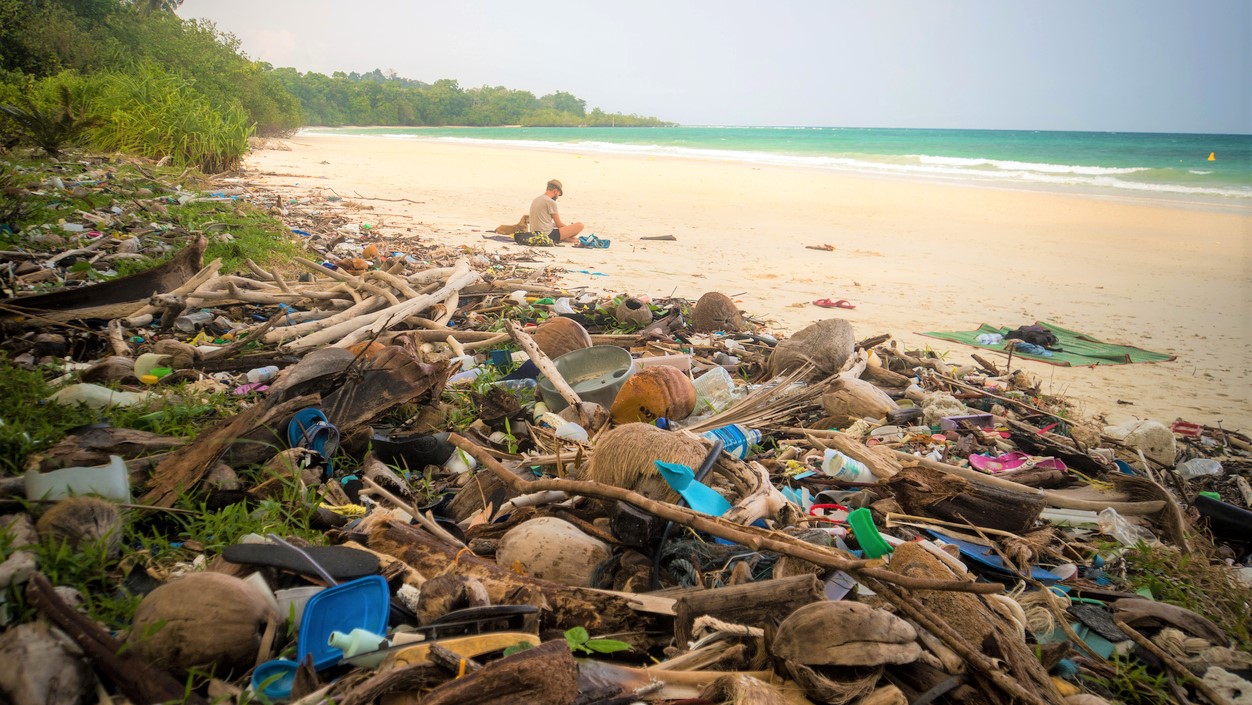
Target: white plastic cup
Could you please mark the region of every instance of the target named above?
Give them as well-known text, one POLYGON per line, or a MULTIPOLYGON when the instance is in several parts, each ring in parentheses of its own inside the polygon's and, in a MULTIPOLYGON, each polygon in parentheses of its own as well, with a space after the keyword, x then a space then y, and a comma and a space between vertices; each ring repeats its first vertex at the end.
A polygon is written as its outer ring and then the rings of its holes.
POLYGON ((735 387, 734 382, 729 373, 723 367, 714 367, 694 380, 694 386, 697 394, 696 413, 707 411, 718 413, 731 404, 734 400, 735 387))
POLYGON ((847 456, 834 449, 826 449, 822 465, 823 472, 830 476, 847 482, 866 483, 877 482, 876 478, 866 465, 847 456))

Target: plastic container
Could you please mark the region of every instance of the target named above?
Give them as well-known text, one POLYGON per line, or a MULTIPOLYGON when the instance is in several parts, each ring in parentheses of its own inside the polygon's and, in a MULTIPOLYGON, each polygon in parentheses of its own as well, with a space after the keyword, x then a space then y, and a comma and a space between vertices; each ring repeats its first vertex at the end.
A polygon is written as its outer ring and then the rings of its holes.
POLYGON ((129 476, 125 463, 120 456, 111 455, 109 465, 71 467, 43 473, 28 471, 23 479, 27 500, 50 499, 55 500, 77 495, 95 494, 104 498, 127 503, 131 501, 129 476))
POLYGON ((484 373, 484 368, 480 367, 475 368, 452 375, 448 381, 448 385, 455 385, 468 384, 472 382, 484 373))
POLYGON ((537 386, 537 380, 529 378, 509 380, 503 380, 493 383, 493 386, 514 392, 521 391, 527 389, 534 390, 537 386))
MULTIPOLYGON (((610 407, 623 383, 634 374, 637 368, 629 352, 617 346, 594 346, 571 351, 555 359, 553 363, 563 378, 583 401, 597 403, 606 408, 610 407)), ((551 410, 558 412, 567 407, 568 403, 563 399, 545 376, 539 376, 538 386, 542 399, 551 410)))
POLYGON ((285 620, 291 617, 293 629, 297 629, 301 626, 304 609, 310 598, 326 588, 319 586, 304 586, 274 591, 274 595, 277 602, 280 617, 285 620))
POLYGON ((1004 339, 1002 335, 997 333, 984 333, 986 334, 981 334, 976 337, 976 342, 982 345, 996 345, 1002 343, 1004 339))
POLYGON ((140 393, 117 391, 95 384, 79 383, 62 388, 48 398, 51 401, 64 405, 70 405, 81 404, 91 408, 105 408, 111 406, 132 406, 145 401, 150 398, 150 393, 144 392, 140 393))
POLYGON ((1158 541, 1154 534, 1146 528, 1133 524, 1111 507, 1098 512, 1098 526, 1101 533, 1111 536, 1125 546, 1132 547, 1141 542, 1155 545, 1158 541))
POLYGON ((760 431, 753 429, 748 429, 737 423, 711 430, 701 434, 710 440, 716 440, 720 439, 723 443, 723 451, 741 459, 747 456, 750 451, 751 446, 760 442, 761 436, 760 431))
POLYGON ((707 412, 718 413, 730 405, 735 399, 735 388, 734 381, 726 370, 720 367, 714 367, 694 380, 694 384, 697 395, 694 415, 707 412))
POLYGON ((344 658, 350 658, 360 654, 376 650, 387 642, 385 637, 365 629, 357 628, 350 632, 332 631, 328 638, 328 646, 342 650, 344 658))
POLYGON ((314 669, 322 670, 338 663, 343 657, 343 651, 327 644, 332 631, 348 632, 358 628, 375 633, 385 632, 389 613, 389 588, 383 576, 372 575, 327 588, 310 598, 304 608, 303 623, 298 635, 297 648, 298 662, 303 662, 306 656, 312 656, 314 669))
POLYGON ((822 465, 822 469, 827 475, 847 482, 864 483, 878 482, 876 478, 866 465, 847 456, 834 449, 826 449, 822 465))
POLYGON ((589 438, 587 431, 580 425, 574 422, 566 422, 554 429, 554 433, 558 438, 580 442, 587 442, 589 438))
POLYGON ((287 702, 290 698, 299 664, 287 659, 273 659, 257 666, 253 673, 251 680, 252 690, 259 695, 266 701, 278 703, 287 702))
POLYGON ((1177 470, 1180 476, 1188 480, 1203 476, 1216 475, 1223 473, 1223 468, 1220 462, 1214 459, 1202 458, 1193 458, 1177 466, 1177 470))
POLYGON ((212 320, 214 316, 211 311, 203 310, 185 314, 176 318, 173 325, 177 330, 187 333, 192 333, 199 329, 212 320))
POLYGON ((247 372, 246 376, 249 382, 254 384, 264 382, 268 382, 274 379, 279 372, 279 367, 271 365, 266 367, 255 368, 247 372))
POLYGON ((667 366, 672 367, 681 371, 685 374, 690 374, 692 358, 690 354, 681 354, 679 355, 672 355, 654 356, 635 358, 635 364, 640 368, 646 368, 656 366, 667 366))
POLYGON ((153 374, 152 370, 164 366, 171 358, 169 354, 149 353, 145 353, 138 356, 135 360, 133 367, 135 377, 140 378, 146 375, 153 374))

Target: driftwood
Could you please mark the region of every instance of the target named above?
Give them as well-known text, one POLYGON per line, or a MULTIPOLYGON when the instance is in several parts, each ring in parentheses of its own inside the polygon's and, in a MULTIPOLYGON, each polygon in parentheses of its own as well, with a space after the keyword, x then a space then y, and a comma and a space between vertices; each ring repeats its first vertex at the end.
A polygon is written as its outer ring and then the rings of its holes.
POLYGON ((123 315, 154 294, 169 292, 184 284, 202 268, 202 257, 208 243, 201 235, 170 260, 150 270, 89 286, 61 290, 39 295, 15 298, 0 302, 0 317, 10 316, 19 311, 39 313, 42 320, 69 320, 75 318, 115 318, 123 315))
POLYGON ((36 573, 30 578, 26 591, 27 598, 31 604, 79 645, 100 672, 112 681, 129 700, 136 703, 160 703, 173 701, 184 702, 190 705, 207 705, 205 701, 193 692, 187 692, 182 684, 166 672, 154 666, 131 651, 123 651, 123 645, 87 617, 66 604, 55 591, 52 585, 42 574, 36 573))
POLYGON ((436 688, 420 699, 421 705, 513 705, 518 702, 533 705, 570 705, 579 694, 577 666, 567 645, 563 640, 547 642, 494 662, 480 669, 436 688))
POLYGON ((693 640, 693 628, 696 618, 707 615, 740 625, 763 626, 772 623, 803 605, 825 599, 822 581, 811 575, 803 575, 708 590, 698 590, 683 594, 675 602, 675 639, 678 645, 684 646, 693 640))
POLYGON ((1004 531, 1020 533, 1030 528, 1038 518, 1043 506, 1042 497, 974 483, 936 470, 917 466, 906 468, 890 480, 892 492, 899 503, 909 514, 931 516, 952 522, 963 521, 1004 531))

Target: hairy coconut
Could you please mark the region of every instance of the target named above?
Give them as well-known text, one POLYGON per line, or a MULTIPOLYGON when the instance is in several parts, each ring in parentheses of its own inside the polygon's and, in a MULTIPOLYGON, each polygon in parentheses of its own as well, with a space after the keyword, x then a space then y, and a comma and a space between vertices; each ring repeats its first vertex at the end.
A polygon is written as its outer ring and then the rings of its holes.
POLYGON ((680 420, 690 415, 695 408, 696 392, 693 382, 683 373, 675 368, 663 365, 644 368, 626 380, 619 391, 610 409, 614 421, 619 424, 639 421, 648 422, 660 418, 680 420))
POLYGON ((36 621, 17 625, 0 636, 0 700, 15 705, 76 705, 90 701, 97 683, 95 672, 79 647, 65 635, 41 622, 36 621))
POLYGON ((709 292, 702 295, 695 305, 693 313, 693 327, 696 332, 710 333, 718 331, 735 332, 744 330, 746 325, 736 305, 730 297, 719 292, 709 292))
POLYGON ((174 369, 182 369, 192 366, 200 357, 200 353, 194 346, 171 338, 158 340, 153 348, 153 352, 171 356, 168 362, 168 366, 174 369))
POLYGON ((835 422, 843 426, 862 418, 878 419, 899 408, 892 398, 873 384, 856 378, 841 378, 834 381, 829 389, 822 396, 822 406, 835 422))
POLYGON ((134 361, 128 358, 116 356, 109 356, 91 365, 88 369, 83 371, 80 379, 84 382, 97 383, 118 382, 134 379, 134 361))
POLYGON ((659 474, 654 461, 677 463, 697 469, 710 450, 705 443, 687 434, 667 431, 646 423, 628 423, 607 431, 600 436, 586 471, 586 479, 631 490, 650 498, 673 503, 678 501, 680 497, 659 474))
POLYGON ((839 372, 854 351, 856 341, 852 326, 848 321, 840 319, 826 319, 810 325, 776 346, 770 360, 770 371, 776 375, 796 369, 807 363, 813 363, 817 369, 808 377, 812 379, 821 379, 839 372))
POLYGON ((574 350, 584 349, 592 346, 592 342, 589 334, 584 327, 572 319, 563 317, 553 317, 537 327, 531 335, 537 346, 550 358, 554 359, 574 350))
POLYGON ((611 549, 607 543, 584 533, 571 523, 554 517, 539 517, 522 523, 508 531, 501 539, 495 555, 496 563, 505 568, 519 570, 532 577, 553 581, 570 586, 591 587, 599 567, 611 557, 611 549))
POLYGON ((121 516, 116 506, 109 502, 95 497, 84 496, 69 498, 58 502, 45 511, 35 525, 41 539, 67 543, 73 550, 80 550, 88 544, 102 543, 106 548, 108 555, 115 555, 119 552, 122 529, 121 516))
POLYGON ((652 311, 648 305, 639 299, 631 297, 626 297, 615 308, 614 316, 620 323, 631 323, 640 327, 648 325, 653 319, 652 311))
POLYGON ((215 668, 218 677, 241 673, 254 664, 267 625, 279 622, 279 613, 258 590, 241 579, 218 573, 195 573, 158 587, 146 596, 138 606, 126 644, 138 654, 163 668, 182 673, 194 668, 203 669, 215 668))
POLYGON ((802 606, 791 613, 779 626, 771 647, 772 653, 786 660, 810 666, 873 666, 910 663, 921 657, 921 647, 916 643, 917 633, 911 625, 889 612, 861 603, 845 601, 821 601, 802 606))
POLYGON ((484 585, 478 579, 451 573, 429 579, 421 585, 416 604, 415 613, 420 624, 427 624, 452 611, 465 608, 490 606, 490 598, 484 585))

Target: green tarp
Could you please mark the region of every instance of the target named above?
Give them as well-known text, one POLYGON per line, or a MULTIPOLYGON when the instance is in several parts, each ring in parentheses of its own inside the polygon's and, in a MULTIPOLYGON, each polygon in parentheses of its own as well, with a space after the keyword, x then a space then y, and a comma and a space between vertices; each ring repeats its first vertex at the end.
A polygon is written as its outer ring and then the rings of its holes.
MULTIPOLYGON (((1051 357, 1047 357, 1014 351, 1014 356, 1061 366, 1098 365, 1118 365, 1134 363, 1167 361, 1174 360, 1176 356, 1145 350, 1137 347, 1105 343, 1084 334, 1069 330, 1040 320, 1036 323, 1052 331, 1059 341, 1051 357)), ((982 324, 977 330, 966 332, 927 332, 918 334, 926 336, 965 344, 984 349, 1007 352, 1007 347, 1011 341, 990 345, 979 344, 975 339, 980 335, 997 333, 1003 336, 1015 329, 982 324)))

